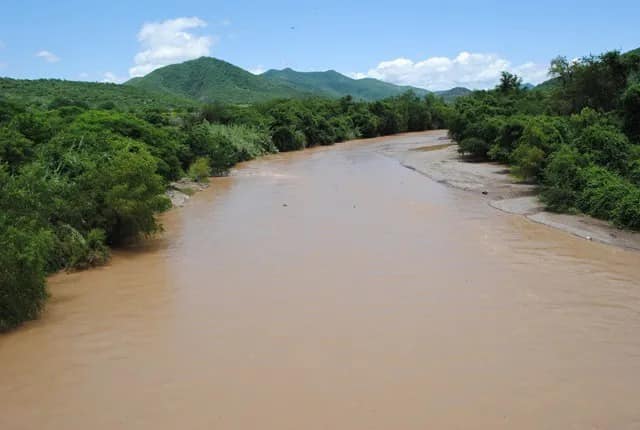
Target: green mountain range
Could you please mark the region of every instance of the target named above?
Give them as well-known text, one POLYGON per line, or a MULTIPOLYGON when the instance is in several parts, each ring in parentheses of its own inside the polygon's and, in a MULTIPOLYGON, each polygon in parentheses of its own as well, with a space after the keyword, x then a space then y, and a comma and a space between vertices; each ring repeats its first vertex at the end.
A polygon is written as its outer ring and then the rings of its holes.
MULTIPOLYGON (((203 102, 215 102, 245 104, 281 98, 298 98, 312 96, 335 98, 350 95, 359 100, 372 101, 394 96, 412 90, 421 96, 430 93, 426 89, 396 85, 371 78, 353 79, 332 70, 323 72, 299 72, 288 68, 281 70, 270 70, 260 75, 255 75, 239 67, 218 59, 207 57, 168 66, 158 69, 143 77, 130 80, 125 84, 178 97, 184 97, 203 102)), ((435 93, 448 101, 471 92, 464 88, 456 88, 435 93)))
POLYGON ((300 72, 287 68, 282 70, 269 70, 261 75, 269 80, 293 87, 305 92, 338 98, 346 95, 350 95, 357 99, 369 101, 376 100, 399 95, 411 89, 420 96, 428 94, 426 90, 414 87, 396 85, 370 78, 354 79, 341 74, 333 70, 321 72, 300 72))
POLYGON ((208 57, 202 57, 198 59, 178 64, 174 64, 157 69, 143 77, 132 79, 124 84, 152 91, 167 93, 177 96, 190 98, 202 102, 216 102, 244 104, 265 101, 278 98, 302 97, 308 94, 292 86, 272 81, 264 77, 255 75, 241 68, 224 61, 208 57))

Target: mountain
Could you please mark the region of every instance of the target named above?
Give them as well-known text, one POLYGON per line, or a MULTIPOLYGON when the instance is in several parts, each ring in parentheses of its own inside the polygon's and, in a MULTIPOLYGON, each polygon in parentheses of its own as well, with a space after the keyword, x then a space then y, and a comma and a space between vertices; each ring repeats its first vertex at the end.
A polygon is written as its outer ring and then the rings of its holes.
MULTIPOLYGON (((313 96, 335 98, 350 95, 359 100, 371 101, 399 95, 411 89, 420 96, 428 94, 427 90, 414 87, 396 85, 371 78, 353 79, 332 70, 323 72, 298 72, 288 68, 281 70, 270 70, 260 75, 255 75, 241 68, 224 61, 208 57, 201 58, 160 68, 143 77, 130 80, 125 85, 171 95, 175 97, 184 97, 201 102, 216 102, 246 104, 281 98, 299 98, 313 96)), ((436 93, 449 101, 471 92, 464 88, 455 88, 451 90, 436 93)))
POLYGON ((300 72, 288 68, 281 70, 269 70, 261 75, 271 81, 294 87, 302 91, 334 98, 350 95, 357 99, 368 101, 372 101, 399 95, 409 90, 413 91, 420 96, 426 95, 428 91, 418 88, 407 86, 400 86, 370 78, 354 79, 341 74, 333 70, 321 72, 300 72))
POLYGON ((449 90, 439 91, 433 92, 437 95, 444 99, 445 102, 453 102, 456 98, 465 96, 471 94, 473 91, 467 88, 461 87, 456 87, 449 90))
POLYGON ((207 57, 202 57, 198 59, 159 68, 143 77, 130 80, 125 85, 186 97, 202 102, 217 102, 244 104, 265 101, 278 98, 288 98, 303 97, 307 94, 287 84, 272 81, 262 76, 257 76, 239 67, 218 59, 207 57))

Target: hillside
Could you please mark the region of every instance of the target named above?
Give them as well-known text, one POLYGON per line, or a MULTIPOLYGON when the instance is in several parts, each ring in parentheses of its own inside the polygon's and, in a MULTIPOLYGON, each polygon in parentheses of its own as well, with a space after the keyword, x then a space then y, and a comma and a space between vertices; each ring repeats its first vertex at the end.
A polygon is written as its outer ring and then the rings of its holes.
MULTIPOLYGON (((184 97, 201 102, 216 102, 242 104, 247 104, 281 98, 301 98, 311 96, 317 96, 329 98, 337 98, 350 95, 359 100, 366 101, 378 100, 399 95, 411 89, 419 96, 429 94, 427 90, 409 86, 399 86, 372 78, 354 79, 341 74, 333 70, 321 72, 298 72, 289 68, 281 70, 270 70, 260 75, 255 75, 241 68, 221 60, 208 57, 203 57, 198 59, 160 68, 143 77, 130 80, 125 85, 171 95, 175 97, 184 97)), ((435 93, 448 101, 471 92, 464 87, 435 93)))
POLYGON ((123 110, 128 110, 154 106, 160 106, 164 109, 169 108, 188 107, 196 105, 193 101, 186 98, 165 93, 161 93, 131 86, 126 86, 108 83, 80 82, 51 79, 28 80, 5 78, 0 78, 0 96, 19 103, 32 106, 45 107, 52 103, 83 104, 92 108, 96 108, 108 105, 123 110))
POLYGON ((302 97, 308 94, 283 83, 271 81, 262 76, 257 76, 243 69, 221 60, 208 57, 202 57, 198 59, 178 64, 170 65, 156 70, 141 78, 135 78, 129 81, 125 85, 156 91, 161 91, 175 96, 186 97, 202 102, 213 102, 217 101, 227 103, 246 104, 280 98, 302 97))
POLYGON ((407 86, 400 86, 370 78, 354 79, 341 74, 333 70, 321 72, 300 72, 288 68, 281 70, 270 70, 261 75, 273 82, 281 83, 298 89, 302 91, 334 98, 350 95, 357 99, 368 101, 373 101, 398 95, 410 90, 421 96, 426 95, 428 91, 418 88, 407 86))
POLYGON ((461 87, 456 87, 449 90, 439 91, 433 92, 442 98, 446 102, 453 102, 456 98, 465 96, 471 94, 473 91, 467 88, 461 87))

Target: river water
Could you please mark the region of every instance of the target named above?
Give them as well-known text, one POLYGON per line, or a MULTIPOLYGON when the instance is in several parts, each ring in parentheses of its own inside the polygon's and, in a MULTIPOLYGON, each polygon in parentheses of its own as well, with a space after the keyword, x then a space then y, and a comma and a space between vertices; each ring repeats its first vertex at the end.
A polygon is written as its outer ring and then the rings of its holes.
POLYGON ((165 234, 134 249, 116 252, 109 266, 84 272, 56 275, 49 280, 51 299, 42 318, 0 338, 0 429, 263 429, 640 429, 640 254, 586 241, 490 208, 480 196, 449 188, 403 167, 382 150, 396 144, 421 146, 438 143, 439 132, 339 144, 334 147, 271 156, 239 166, 229 178, 214 179, 209 189, 196 195, 185 207, 164 215, 165 234))

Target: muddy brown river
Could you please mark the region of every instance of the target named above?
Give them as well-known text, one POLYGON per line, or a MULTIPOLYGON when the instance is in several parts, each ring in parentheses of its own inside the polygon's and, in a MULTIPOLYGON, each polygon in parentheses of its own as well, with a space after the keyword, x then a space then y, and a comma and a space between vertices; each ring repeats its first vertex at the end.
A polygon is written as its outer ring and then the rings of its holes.
POLYGON ((446 187, 400 165, 391 153, 395 149, 439 144, 442 131, 342 144, 332 147, 271 156, 242 165, 228 178, 214 179, 210 188, 163 217, 166 233, 135 249, 117 252, 109 266, 80 273, 55 275, 50 281, 51 299, 42 318, 0 338, 0 429, 155 429, 350 429, 640 429, 640 254, 583 240, 489 207, 483 196, 446 187))

